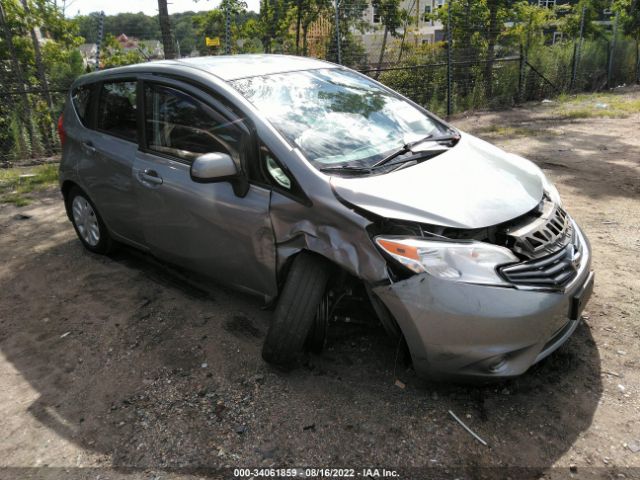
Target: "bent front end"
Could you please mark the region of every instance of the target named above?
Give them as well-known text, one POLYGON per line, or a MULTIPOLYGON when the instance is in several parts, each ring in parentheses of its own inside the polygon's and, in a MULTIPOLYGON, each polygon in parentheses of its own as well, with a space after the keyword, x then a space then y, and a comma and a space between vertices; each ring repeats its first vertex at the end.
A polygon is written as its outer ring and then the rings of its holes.
MULTIPOLYGON (((512 266, 511 279, 515 283, 499 286, 457 282, 436 277, 427 273, 418 274, 386 286, 379 286, 373 290, 390 310, 403 332, 410 350, 416 372, 422 376, 435 379, 485 380, 517 376, 561 346, 577 328, 582 310, 592 291, 594 275, 590 269, 591 255, 589 242, 577 225, 573 221, 574 241, 559 250, 535 260, 512 266), (542 285, 544 276, 554 277, 560 270, 573 272, 561 288, 555 288, 518 284, 518 278, 527 280, 533 271, 542 285)), ((503 272, 504 277, 509 279, 509 273, 503 272)))

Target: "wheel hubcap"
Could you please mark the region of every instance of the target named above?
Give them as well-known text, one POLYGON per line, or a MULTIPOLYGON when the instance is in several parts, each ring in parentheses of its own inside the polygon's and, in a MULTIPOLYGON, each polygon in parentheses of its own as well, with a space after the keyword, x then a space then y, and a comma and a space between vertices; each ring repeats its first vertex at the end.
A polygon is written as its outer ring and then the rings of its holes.
POLYGON ((96 247, 100 240, 100 231, 96 214, 88 201, 83 197, 79 195, 74 198, 72 205, 72 211, 74 222, 81 237, 88 245, 96 247))

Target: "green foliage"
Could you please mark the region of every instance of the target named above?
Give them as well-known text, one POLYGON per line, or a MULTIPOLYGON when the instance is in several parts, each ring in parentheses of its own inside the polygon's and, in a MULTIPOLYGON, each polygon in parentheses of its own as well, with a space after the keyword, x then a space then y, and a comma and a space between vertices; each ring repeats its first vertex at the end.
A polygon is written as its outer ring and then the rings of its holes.
POLYGON ((405 69, 383 71, 379 77, 379 81, 393 89, 398 91, 422 106, 428 107, 433 111, 439 113, 446 113, 446 68, 438 67, 418 67, 422 65, 442 63, 444 50, 442 44, 425 44, 416 46, 412 45, 406 45, 403 54, 402 66, 409 67, 405 69), (431 88, 423 88, 428 84, 431 88))
POLYGON ((640 0, 613 0, 611 9, 619 15, 619 21, 625 34, 640 39, 640 0))
POLYGON ((0 107, 0 145, 2 149, 1 158, 7 160, 16 160, 21 158, 48 155, 56 145, 57 139, 54 134, 54 124, 63 105, 63 96, 57 92, 67 89, 73 79, 82 72, 82 61, 76 48, 82 42, 76 22, 65 19, 52 2, 41 0, 27 0, 27 11, 20 0, 1 0, 13 48, 9 48, 4 35, 0 35, 0 58, 7 67, 0 81, 0 87, 10 93, 0 107), (38 72, 32 30, 38 28, 44 40, 39 43, 43 72, 46 80, 44 84, 38 72), (51 109, 44 90, 48 91, 53 104, 51 109), (20 66, 16 70, 12 53, 20 66), (23 87, 26 91, 25 95, 20 94, 23 87))
POLYGON ((101 59, 101 68, 108 68, 139 63, 144 62, 149 56, 150 52, 146 51, 144 47, 140 46, 137 50, 125 50, 112 34, 107 34, 104 39, 103 43, 101 59))
POLYGON ((224 0, 219 8, 197 14, 192 19, 194 27, 195 37, 197 41, 195 47, 200 54, 207 55, 224 53, 225 26, 226 22, 225 9, 229 5, 231 24, 231 54, 263 52, 260 39, 263 35, 263 29, 255 12, 248 12, 246 2, 239 0, 224 0), (217 36, 220 40, 220 46, 207 47, 204 41, 206 37, 213 38, 217 36))
POLYGON ((381 22, 390 35, 394 36, 398 35, 398 30, 402 23, 402 16, 400 6, 400 0, 372 0, 372 5, 380 14, 381 22))
MULTIPOLYGON (((105 16, 103 26, 105 34, 109 34, 116 37, 123 33, 129 36, 134 36, 140 39, 160 39, 160 28, 157 16, 148 16, 142 12, 138 13, 122 13, 115 15, 109 15, 105 16)), ((76 22, 79 28, 80 35, 89 43, 96 43, 98 39, 99 12, 93 12, 88 15, 76 17, 76 22)))

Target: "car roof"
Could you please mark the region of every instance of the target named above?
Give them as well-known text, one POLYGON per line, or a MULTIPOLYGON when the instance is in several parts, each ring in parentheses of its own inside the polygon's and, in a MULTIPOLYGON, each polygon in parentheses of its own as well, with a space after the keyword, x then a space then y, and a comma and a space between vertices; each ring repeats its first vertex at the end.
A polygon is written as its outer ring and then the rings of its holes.
POLYGON ((114 74, 133 73, 141 73, 153 71, 160 67, 165 71, 174 69, 184 72, 184 67, 192 67, 214 75, 224 81, 231 81, 243 78, 295 71, 309 70, 324 68, 339 68, 339 66, 331 63, 311 58, 273 54, 242 54, 238 55, 226 55, 182 58, 173 60, 162 60, 103 70, 83 76, 84 81, 95 81, 102 77, 110 76, 114 74))
POLYGON ((181 59, 176 62, 187 64, 207 71, 226 81, 255 76, 259 76, 292 71, 309 70, 313 69, 337 67, 336 65, 323 61, 310 58, 286 55, 266 54, 247 54, 241 55, 207 56, 181 59))

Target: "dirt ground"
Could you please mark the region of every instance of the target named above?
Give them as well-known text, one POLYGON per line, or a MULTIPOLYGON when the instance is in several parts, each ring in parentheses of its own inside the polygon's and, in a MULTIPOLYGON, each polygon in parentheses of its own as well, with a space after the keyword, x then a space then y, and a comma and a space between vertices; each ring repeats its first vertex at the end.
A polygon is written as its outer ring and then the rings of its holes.
MULTIPOLYGON (((217 286, 193 284, 145 255, 124 248, 109 258, 92 255, 83 249, 65 215, 58 191, 45 191, 32 206, 0 206, 0 465, 0 478, 171 478, 234 477, 222 467, 335 467, 356 468, 376 466, 395 468, 407 478, 640 478, 640 112, 625 118, 559 118, 548 103, 497 113, 483 113, 457 119, 454 124, 535 161, 556 182, 568 210, 584 228, 593 245, 596 288, 580 327, 566 345, 518 379, 486 388, 437 384, 420 381, 409 368, 395 366, 395 350, 379 329, 355 324, 334 329, 324 355, 311 358, 307 366, 285 374, 264 364, 259 353, 271 316, 258 300, 217 286), (451 419, 450 409, 489 444, 483 446, 451 419), (398 377, 406 386, 402 389, 394 383, 398 377)), ((639 90, 623 94, 638 100, 639 90)))

